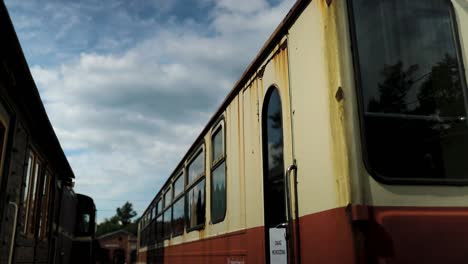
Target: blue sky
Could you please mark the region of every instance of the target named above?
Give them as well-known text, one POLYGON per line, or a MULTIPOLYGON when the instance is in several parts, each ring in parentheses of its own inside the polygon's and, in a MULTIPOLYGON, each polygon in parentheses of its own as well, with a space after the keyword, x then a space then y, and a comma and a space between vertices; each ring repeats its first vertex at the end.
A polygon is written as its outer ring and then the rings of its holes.
POLYGON ((75 0, 5 0, 27 60, 51 121, 76 175, 76 191, 93 197, 97 206, 99 221, 114 214, 116 208, 128 200, 133 203, 139 215, 144 210, 233 85, 293 4, 294 0, 75 0))

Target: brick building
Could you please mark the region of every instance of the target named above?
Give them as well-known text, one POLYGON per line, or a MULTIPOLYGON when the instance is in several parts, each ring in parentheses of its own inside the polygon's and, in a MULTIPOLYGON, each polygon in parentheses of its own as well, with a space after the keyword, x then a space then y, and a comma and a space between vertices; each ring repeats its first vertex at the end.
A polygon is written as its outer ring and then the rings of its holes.
POLYGON ((101 255, 101 262, 104 264, 108 263, 117 264, 127 264, 136 263, 137 237, 133 234, 127 231, 122 229, 109 233, 103 235, 97 238, 99 242, 100 246, 102 250, 101 255))

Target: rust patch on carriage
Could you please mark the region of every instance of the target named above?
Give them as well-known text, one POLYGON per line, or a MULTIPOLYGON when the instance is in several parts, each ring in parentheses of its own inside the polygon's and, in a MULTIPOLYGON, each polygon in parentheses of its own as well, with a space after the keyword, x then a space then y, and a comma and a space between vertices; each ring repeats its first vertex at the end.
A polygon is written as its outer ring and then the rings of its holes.
POLYGON ((272 61, 274 66, 275 72, 275 76, 279 76, 280 83, 278 83, 280 89, 289 89, 288 84, 288 68, 287 47, 287 43, 288 42, 284 41, 278 46, 278 49, 275 55, 273 56, 272 61))
POLYGON ((346 143, 346 132, 344 107, 345 99, 345 90, 342 86, 342 81, 340 73, 340 66, 342 62, 339 53, 339 44, 340 42, 338 34, 337 15, 337 5, 330 6, 322 4, 323 23, 325 47, 327 70, 328 90, 329 98, 330 122, 332 134, 331 140, 333 167, 337 190, 337 199, 338 205, 346 205, 350 200, 349 162, 348 153, 348 147, 346 143))

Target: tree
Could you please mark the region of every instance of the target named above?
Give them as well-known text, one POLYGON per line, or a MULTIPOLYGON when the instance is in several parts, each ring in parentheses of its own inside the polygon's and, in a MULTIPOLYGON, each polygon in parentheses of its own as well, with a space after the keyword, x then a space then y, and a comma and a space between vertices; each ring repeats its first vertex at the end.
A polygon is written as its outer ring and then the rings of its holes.
POLYGON ((132 222, 132 218, 134 218, 137 214, 133 209, 133 204, 127 201, 123 206, 116 209, 116 214, 109 218, 105 218, 104 221, 97 226, 96 236, 99 236, 122 229, 124 229, 136 235, 137 229, 137 225, 136 223, 138 219, 132 222))
POLYGON ((121 222, 122 225, 125 226, 131 223, 131 219, 137 215, 137 214, 133 209, 133 205, 129 202, 128 201, 121 207, 116 209, 116 215, 121 222))
POLYGON ((98 237, 104 234, 116 231, 122 228, 121 224, 120 224, 118 219, 117 216, 114 216, 110 218, 105 218, 103 222, 99 224, 98 223, 96 234, 97 238, 98 237))

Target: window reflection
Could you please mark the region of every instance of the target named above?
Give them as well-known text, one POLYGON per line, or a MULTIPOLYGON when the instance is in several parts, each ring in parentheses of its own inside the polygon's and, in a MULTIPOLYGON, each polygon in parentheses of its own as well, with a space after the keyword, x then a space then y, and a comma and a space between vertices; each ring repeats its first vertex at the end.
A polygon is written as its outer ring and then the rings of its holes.
POLYGON ((187 192, 187 214, 188 228, 192 228, 204 224, 205 220, 205 178, 199 182, 187 192))
POLYGON ((160 214, 162 211, 162 201, 160 198, 157 203, 157 214, 160 214))
POLYGON ((163 215, 163 229, 164 237, 170 237, 171 233, 171 218, 172 208, 167 208, 163 215))
POLYGON ((468 142, 463 75, 457 53, 449 1, 439 0, 416 0, 412 1, 380 0, 369 1, 356 0, 352 2, 355 22, 364 115, 365 135, 368 161, 372 170, 385 177, 404 178, 444 178, 455 179, 466 178, 465 173, 468 169, 468 163, 463 160, 468 154, 468 142))
POLYGON ((184 188, 184 180, 182 172, 178 177, 174 183, 174 198, 176 198, 179 194, 183 192, 184 188))
POLYGON ((90 220, 90 215, 88 214, 82 214, 80 220, 79 218, 79 223, 78 227, 79 229, 79 233, 84 234, 89 232, 90 220))
POLYGON ((197 155, 189 165, 187 170, 188 172, 188 184, 190 184, 199 176, 203 174, 204 174, 204 158, 203 151, 198 154, 197 155))
POLYGON ((164 196, 164 207, 165 207, 169 206, 172 201, 172 194, 170 188, 168 188, 165 193, 164 196))
POLYGON ((224 156, 223 141, 223 131, 220 127, 212 137, 212 149, 213 147, 212 154, 213 152, 212 162, 216 162, 217 161, 224 156))
POLYGON ((163 215, 161 214, 156 220, 156 239, 159 241, 161 241, 163 237, 163 215))
POLYGON ((212 221, 217 221, 224 218, 225 213, 226 209, 226 176, 225 172, 226 170, 225 166, 225 162, 222 162, 212 173, 212 187, 211 192, 212 198, 211 203, 212 201, 212 209, 211 213, 212 221))
POLYGON ((184 230, 184 201, 183 197, 173 204, 173 218, 172 222, 173 234, 175 235, 182 234, 184 230))
POLYGON ((284 183, 283 177, 284 173, 283 148, 283 135, 282 118, 281 101, 277 90, 273 89, 267 103, 266 124, 266 129, 265 133, 267 148, 265 153, 267 157, 267 183, 265 186, 265 198, 268 205, 274 206, 275 209, 270 208, 265 210, 266 217, 265 218, 267 222, 265 224, 269 227, 274 227, 281 223, 285 222, 285 218, 284 183))

